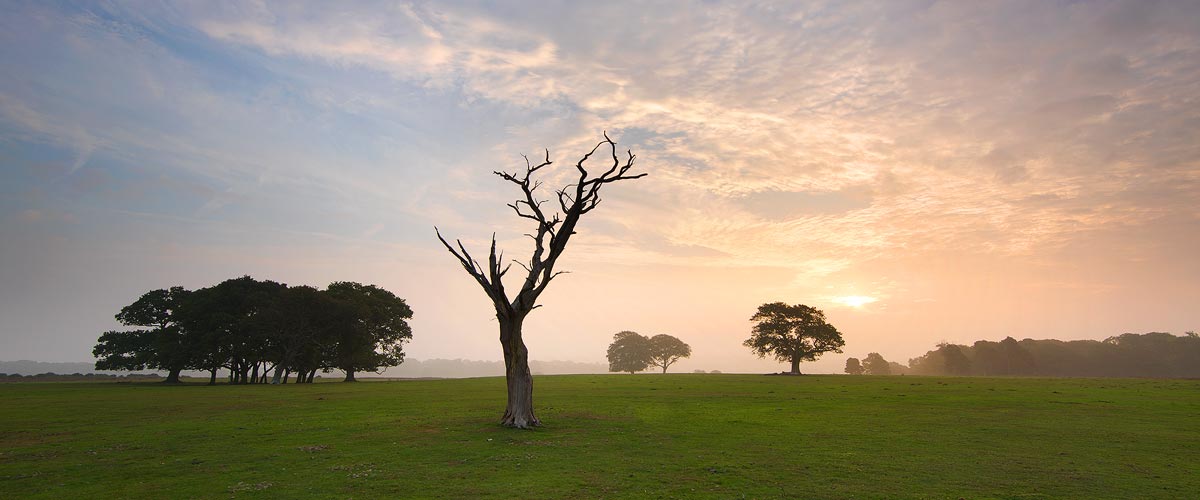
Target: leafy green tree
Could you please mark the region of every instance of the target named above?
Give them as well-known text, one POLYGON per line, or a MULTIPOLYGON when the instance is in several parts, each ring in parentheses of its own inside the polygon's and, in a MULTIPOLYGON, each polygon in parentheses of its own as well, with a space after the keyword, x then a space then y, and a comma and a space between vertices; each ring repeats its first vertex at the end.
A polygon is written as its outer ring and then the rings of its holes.
POLYGON ((861 364, 859 359, 851 357, 847 359, 844 370, 845 373, 852 375, 861 375, 864 373, 864 369, 861 364))
POLYGON ((865 373, 871 375, 891 375, 891 367, 888 361, 882 357, 879 353, 869 353, 863 362, 863 368, 865 373))
POLYGON ((649 339, 649 364, 658 367, 662 368, 662 373, 666 373, 668 367, 680 359, 690 357, 691 351, 690 346, 679 339, 670 335, 664 334, 659 334, 649 339))
POLYGON ((382 367, 397 366, 404 361, 403 344, 412 339, 412 332, 407 320, 412 318, 413 312, 406 302, 389 291, 372 285, 364 285, 353 282, 336 282, 329 285, 326 291, 329 295, 345 305, 349 314, 341 328, 334 359, 332 365, 346 373, 345 381, 353 383, 357 371, 376 371, 382 367))
POLYGON ((651 353, 650 348, 650 339, 632 331, 623 331, 614 335, 613 340, 607 351, 610 372, 624 372, 633 373, 646 370, 650 364, 651 353))
POLYGON ((827 322, 824 314, 821 310, 801 304, 791 305, 781 302, 762 304, 750 320, 757 322, 752 329, 752 336, 743 343, 761 358, 771 354, 778 361, 791 363, 791 374, 799 374, 799 362, 804 361, 813 361, 826 352, 840 352, 845 343, 839 331, 827 322))
POLYGON ((142 330, 126 332, 113 331, 107 332, 100 337, 92 353, 98 358, 97 369, 124 369, 135 370, 147 368, 168 371, 165 383, 178 383, 181 370, 191 367, 194 361, 193 350, 185 333, 179 326, 177 311, 191 293, 181 287, 173 287, 168 289, 159 289, 146 292, 133 303, 123 308, 114 318, 123 325, 143 327, 142 330))

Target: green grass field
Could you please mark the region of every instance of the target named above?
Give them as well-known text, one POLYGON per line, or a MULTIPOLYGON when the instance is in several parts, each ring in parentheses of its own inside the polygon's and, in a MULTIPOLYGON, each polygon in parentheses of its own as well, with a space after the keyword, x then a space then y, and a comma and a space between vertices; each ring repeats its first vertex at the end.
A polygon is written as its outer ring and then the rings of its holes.
POLYGON ((13 498, 791 498, 1195 498, 1200 489, 1200 380, 1038 379, 646 374, 536 377, 535 396, 544 427, 533 431, 506 430, 495 423, 504 407, 502 378, 259 386, 163 386, 156 384, 74 383, 0 384, 0 498, 13 498))

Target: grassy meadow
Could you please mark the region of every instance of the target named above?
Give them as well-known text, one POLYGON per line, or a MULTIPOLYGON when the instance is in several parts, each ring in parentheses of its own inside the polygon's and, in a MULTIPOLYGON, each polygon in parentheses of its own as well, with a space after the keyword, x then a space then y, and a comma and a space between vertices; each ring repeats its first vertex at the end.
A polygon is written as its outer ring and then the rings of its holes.
POLYGON ((1200 489, 1200 380, 976 378, 644 374, 535 377, 535 399, 544 427, 529 432, 498 427, 504 404, 504 380, 496 378, 260 386, 166 386, 150 383, 0 383, 0 498, 953 498, 1193 498, 1200 489))

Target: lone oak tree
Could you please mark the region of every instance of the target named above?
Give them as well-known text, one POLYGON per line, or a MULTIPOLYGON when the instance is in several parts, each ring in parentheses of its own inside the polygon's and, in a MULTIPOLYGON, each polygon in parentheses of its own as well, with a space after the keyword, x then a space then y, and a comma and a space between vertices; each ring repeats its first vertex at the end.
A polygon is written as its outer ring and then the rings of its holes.
POLYGON ((498 170, 492 173, 521 189, 522 197, 508 205, 518 217, 531 220, 536 224, 536 230, 529 236, 535 245, 528 264, 514 260, 526 270, 527 274, 515 298, 509 299, 502 280, 512 263, 504 264, 502 252, 497 254, 495 232, 493 235, 486 269, 469 253, 460 240, 456 240, 457 247, 450 245, 435 226, 438 239, 483 289, 494 306, 500 332, 499 338, 505 361, 508 399, 506 409, 501 422, 505 427, 528 428, 541 424, 534 413, 532 376, 528 364, 528 351, 522 339, 522 322, 537 305, 536 301, 552 280, 564 271, 554 271, 557 259, 561 256, 581 217, 595 208, 601 200, 599 193, 603 186, 614 182, 640 178, 647 174, 628 174, 636 157, 629 150, 624 161, 619 158, 615 143, 604 133, 604 139, 574 165, 579 175, 577 181, 555 191, 561 214, 556 210, 548 214, 541 206, 547 201, 538 198, 536 193, 543 183, 533 179, 533 174, 552 164, 547 149, 544 161, 533 166, 527 156, 524 172, 510 173, 498 170), (612 165, 599 175, 589 172, 584 163, 606 144, 609 150, 612 165))
POLYGON ((826 322, 824 314, 821 310, 801 304, 789 305, 782 302, 776 302, 761 305, 750 320, 758 323, 753 326, 751 337, 744 342, 745 346, 749 347, 761 358, 769 354, 775 357, 778 361, 791 363, 791 374, 800 374, 799 365, 800 361, 812 361, 825 352, 840 352, 845 343, 837 329, 826 322))

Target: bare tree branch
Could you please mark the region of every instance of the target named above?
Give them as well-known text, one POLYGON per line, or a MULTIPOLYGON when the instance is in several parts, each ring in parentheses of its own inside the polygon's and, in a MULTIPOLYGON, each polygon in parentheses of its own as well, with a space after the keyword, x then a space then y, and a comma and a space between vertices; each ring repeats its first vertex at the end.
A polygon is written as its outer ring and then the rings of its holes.
POLYGON ((527 263, 514 260, 501 269, 502 253, 497 256, 495 234, 490 245, 487 272, 467 251, 459 240, 457 250, 438 234, 443 244, 494 299, 502 299, 509 307, 527 312, 534 307, 537 299, 551 281, 566 271, 555 271, 555 266, 569 239, 573 235, 580 216, 596 208, 601 200, 599 193, 604 184, 644 177, 646 173, 630 175, 636 156, 627 150, 624 160, 618 155, 615 142, 605 132, 603 141, 599 142, 574 164, 579 176, 578 180, 554 191, 558 207, 552 214, 542 208, 546 201, 536 196, 543 183, 532 178, 535 173, 553 163, 547 149, 543 160, 535 165, 526 154, 521 156, 525 161, 525 171, 509 172, 499 170, 492 172, 505 181, 517 186, 521 191, 521 196, 513 202, 506 204, 519 218, 531 220, 536 224, 535 231, 524 234, 533 240, 534 249, 527 263), (510 304, 503 290, 502 278, 511 267, 513 261, 527 272, 520 291, 510 304), (585 164, 606 144, 612 163, 599 176, 593 176, 585 164))

